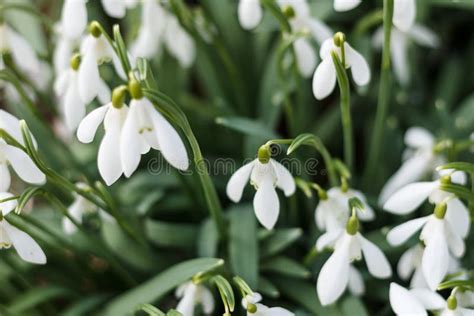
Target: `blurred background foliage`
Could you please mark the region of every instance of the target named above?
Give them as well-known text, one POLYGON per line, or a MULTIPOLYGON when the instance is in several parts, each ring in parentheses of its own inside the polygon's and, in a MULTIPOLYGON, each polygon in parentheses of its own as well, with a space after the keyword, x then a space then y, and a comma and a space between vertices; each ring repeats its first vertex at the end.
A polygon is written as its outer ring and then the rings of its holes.
MULTIPOLYGON (((196 175, 183 175, 174 170, 154 175, 150 170, 159 153, 154 151, 141 161, 141 169, 128 180, 123 179, 108 189, 119 210, 142 238, 134 241, 114 223, 101 224, 96 215, 86 219, 86 231, 102 237, 133 277, 132 285, 117 278, 98 248, 82 232, 69 237, 61 233, 61 215, 49 205, 37 199, 31 207, 32 213, 17 220, 27 225, 35 220, 47 226, 51 234, 30 226, 31 235, 38 239, 48 255, 48 264, 44 266, 26 265, 11 251, 0 252, 0 315, 95 315, 131 307, 142 299, 166 310, 177 305, 168 279, 160 274, 183 261, 198 257, 223 258, 227 263, 199 262, 207 267, 217 265, 223 275, 238 274, 267 298, 302 315, 389 315, 388 282, 366 278, 367 293, 361 298, 346 296, 335 306, 324 308, 318 303, 315 291, 316 276, 329 253, 321 253, 311 260, 305 260, 319 233, 314 224, 315 198, 308 199, 300 193, 288 199, 281 199, 282 207, 277 229, 269 232, 259 228, 250 204, 232 205, 225 195, 225 185, 233 170, 212 175, 228 219, 229 237, 224 243, 218 243, 217 234, 210 220, 196 175)), ((290 53, 280 56, 281 35, 277 21, 267 12, 262 23, 253 33, 242 30, 237 21, 237 0, 199 0, 183 2, 176 0, 185 12, 202 21, 215 35, 216 43, 208 43, 196 37, 197 57, 193 67, 185 70, 164 50, 150 61, 158 88, 173 98, 187 115, 205 156, 211 163, 220 158, 232 158, 240 166, 244 159, 254 157, 258 146, 272 137, 292 138, 305 131, 318 135, 334 156, 342 157, 342 138, 337 91, 324 101, 315 101, 311 91, 311 80, 302 78, 293 71, 290 53), (288 96, 292 105, 285 104, 288 96)), ((352 85, 352 109, 356 146, 356 162, 351 185, 365 191, 374 207, 381 186, 400 164, 403 148, 403 133, 409 126, 425 126, 437 136, 457 139, 468 138, 474 127, 474 0, 419 0, 417 21, 431 28, 441 39, 440 48, 432 49, 411 45, 409 51, 411 82, 403 87, 394 80, 381 161, 369 183, 362 184, 360 179, 366 160, 377 100, 380 54, 370 45, 376 26, 359 33, 356 26, 365 16, 383 8, 381 0, 368 0, 348 13, 334 13, 331 0, 310 0, 312 14, 326 22, 333 30, 344 32, 349 42, 367 58, 372 71, 371 84, 357 91, 352 85)), ((0 105, 27 121, 39 143, 40 153, 48 165, 70 179, 93 182, 100 179, 96 168, 96 147, 80 144, 76 139, 62 140, 52 136, 57 120, 57 103, 51 89, 40 95, 35 104, 43 120, 33 116, 26 103, 11 104, 2 99, 0 105)), ((52 30, 35 17, 21 12, 8 14, 8 19, 33 45, 43 59, 50 62, 54 39, 52 30)), ((135 37, 140 23, 140 6, 128 11, 125 20, 115 20, 106 16, 99 1, 88 0, 89 20, 97 19, 111 35, 112 24, 119 23, 127 44, 135 37)), ((381 247, 393 264, 405 249, 388 247, 384 235, 388 226, 406 220, 377 211, 377 220, 363 226, 369 237, 381 247)), ((63 1, 21 0, 36 6, 45 15, 57 21, 63 1)), ((121 82, 109 66, 102 66, 102 75, 112 88, 121 82)), ((322 159, 316 176, 296 175, 327 186, 322 159)), ((466 267, 474 266, 474 253, 470 250, 463 261, 466 267)), ((302 160, 316 155, 308 148, 296 154, 302 160)), ((244 200, 249 201, 251 189, 247 188, 244 200)), ((473 155, 468 153, 462 160, 472 161, 473 155)), ((70 202, 70 196, 64 195, 64 202, 70 202)), ((16 183, 16 189, 21 193, 21 185, 16 183)))

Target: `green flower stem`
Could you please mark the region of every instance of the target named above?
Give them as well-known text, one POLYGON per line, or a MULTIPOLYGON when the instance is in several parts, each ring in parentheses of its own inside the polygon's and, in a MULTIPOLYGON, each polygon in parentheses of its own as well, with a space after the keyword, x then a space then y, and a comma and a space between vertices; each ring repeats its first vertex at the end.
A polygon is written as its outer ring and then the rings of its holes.
POLYGON ((359 34, 363 34, 368 31, 368 30, 374 26, 379 24, 379 23, 383 22, 383 14, 384 14, 383 10, 377 10, 375 11, 370 13, 365 16, 356 24, 354 33, 359 34))
POLYGON ((394 0, 384 0, 383 18, 384 36, 381 67, 381 73, 379 89, 377 110, 375 120, 369 152, 369 156, 365 171, 365 180, 371 179, 377 169, 375 166, 378 166, 380 157, 381 149, 388 110, 390 98, 391 74, 391 70, 390 47, 392 24, 394 0))
POLYGON ((331 54, 336 70, 337 78, 340 91, 340 102, 341 116, 343 131, 344 153, 344 159, 345 163, 349 170, 353 170, 353 143, 352 122, 350 110, 350 91, 349 82, 346 70, 338 56, 333 50, 331 54))

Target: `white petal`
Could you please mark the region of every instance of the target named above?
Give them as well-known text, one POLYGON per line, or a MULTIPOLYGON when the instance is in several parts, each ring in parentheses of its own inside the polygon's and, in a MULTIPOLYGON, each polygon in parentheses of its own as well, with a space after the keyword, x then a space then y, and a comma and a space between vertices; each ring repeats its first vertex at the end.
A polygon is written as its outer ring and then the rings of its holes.
POLYGON ((349 258, 349 252, 347 247, 336 248, 336 249, 323 266, 318 277, 317 284, 317 294, 322 305, 328 305, 336 301, 343 293, 347 286, 349 278, 349 269, 350 265, 349 258))
POLYGON ((394 72, 401 84, 408 84, 410 74, 409 69, 407 54, 407 40, 406 35, 394 29, 391 35, 392 36, 391 41, 390 49, 392 58, 392 61, 394 72))
POLYGON ((421 265, 420 266, 416 268, 414 273, 410 282, 410 287, 413 288, 428 288, 428 285, 424 277, 421 265))
POLYGON ((431 232, 429 242, 425 239, 426 246, 422 260, 422 268, 423 274, 428 285, 431 290, 435 290, 442 281, 447 273, 449 262, 449 256, 448 247, 445 238, 443 223, 440 221, 442 223, 436 223, 435 229, 431 232))
POLYGON ((406 289, 402 287, 397 284, 392 282, 390 285, 389 297, 391 306, 396 315, 404 315, 408 316, 411 315, 415 315, 419 316, 428 315, 425 309, 421 303, 406 289))
POLYGON ((46 257, 43 251, 40 247, 29 235, 22 231, 11 225, 5 220, 0 223, 7 234, 19 256, 25 261, 37 264, 46 264, 46 257))
POLYGON ((178 21, 175 17, 170 15, 168 19, 168 23, 166 28, 165 37, 165 42, 168 49, 171 55, 175 57, 183 68, 187 68, 191 66, 194 60, 196 52, 194 42, 192 38, 181 26, 178 21))
POLYGON ((86 27, 87 21, 87 13, 86 4, 84 0, 65 0, 62 11, 61 21, 62 25, 62 30, 65 36, 72 39, 76 39, 80 37, 84 31, 86 27))
POLYGON ((420 206, 436 188, 438 184, 437 180, 432 182, 420 182, 408 184, 397 191, 386 201, 383 207, 386 211, 393 213, 401 215, 410 213, 420 206))
POLYGON ((240 24, 244 29, 249 30, 255 28, 260 22, 262 18, 262 9, 260 5, 260 0, 240 0, 238 7, 238 15, 240 24))
POLYGON ((101 0, 103 8, 107 15, 114 18, 122 18, 125 16, 126 12, 126 8, 124 0, 101 0))
POLYGON ((214 298, 212 294, 208 289, 203 286, 202 285, 199 289, 200 293, 200 301, 202 305, 204 313, 210 315, 214 311, 215 305, 214 298))
POLYGON ((406 132, 404 136, 404 141, 407 146, 415 148, 429 148, 433 146, 435 140, 433 134, 426 129, 421 127, 410 127, 406 132))
POLYGON ((316 243, 316 250, 321 251, 327 247, 333 247, 338 237, 341 235, 342 229, 338 229, 340 230, 334 230, 326 232, 319 237, 316 243))
POLYGON ((358 237, 361 243, 361 246, 366 264, 370 273, 375 277, 380 278, 387 278, 391 276, 392 272, 391 267, 387 259, 381 250, 374 244, 362 236, 363 235, 357 234, 358 237))
MULTIPOLYGON (((7 132, 19 142, 24 145, 23 138, 21 133, 20 124, 19 120, 14 116, 7 112, 1 109, 0 110, 0 128, 4 129, 7 132)), ((36 143, 35 146, 36 148, 36 143)))
POLYGON ((370 73, 370 69, 364 57, 358 52, 349 45, 350 44, 345 43, 346 62, 350 65, 352 76, 354 80, 357 85, 362 86, 368 84, 370 80, 371 75, 370 73))
POLYGON ((296 60, 299 73, 306 78, 310 77, 313 73, 317 63, 317 55, 314 49, 308 41, 302 38, 300 38, 294 42, 294 48, 296 56, 296 60))
POLYGON ((96 54, 92 48, 86 51, 83 56, 78 72, 78 80, 79 94, 84 102, 87 104, 91 102, 98 94, 99 89, 101 81, 98 68, 96 54))
POLYGON ((84 103, 79 95, 77 83, 77 79, 76 74, 71 74, 69 85, 64 98, 64 112, 66 125, 70 131, 74 131, 78 126, 84 117, 86 112, 86 104, 84 103))
POLYGON ((105 104, 111 101, 111 92, 105 81, 100 78, 99 83, 98 89, 98 93, 97 97, 99 101, 101 104, 105 104))
POLYGON ((53 60, 54 68, 56 75, 67 71, 70 67, 70 59, 73 53, 73 41, 70 40, 63 36, 61 36, 58 40, 55 47, 53 54, 53 60))
POLYGON ((3 152, 10 164, 20 178, 26 182, 33 184, 41 185, 46 182, 46 177, 42 171, 38 169, 38 168, 27 154, 21 150, 15 147, 9 145, 3 144, 3 152))
POLYGON ((24 71, 29 72, 33 74, 37 74, 40 70, 40 64, 35 52, 31 45, 19 34, 12 30, 13 29, 8 28, 8 39, 11 50, 12 57, 15 63, 15 65, 24 71))
MULTIPOLYGON (((118 119, 112 119, 108 122, 112 123, 107 128, 99 148, 98 157, 98 168, 101 175, 107 185, 111 185, 120 178, 122 171, 120 151, 120 128, 118 119)), ((114 116, 120 114, 112 112, 114 116)), ((112 110, 111 111, 118 112, 118 110, 112 110)))
POLYGON ((65 70, 60 73, 57 77, 54 83, 54 91, 57 97, 65 95, 69 85, 69 79, 71 72, 70 70, 65 70))
POLYGON ((240 201, 245 185, 249 182, 250 174, 254 166, 254 161, 246 164, 237 170, 231 177, 226 187, 226 191, 227 195, 232 201, 236 203, 240 201))
POLYGON ((104 105, 96 109, 91 112, 83 119, 78 128, 77 133, 77 137, 80 142, 84 143, 88 143, 92 142, 98 128, 104 119, 104 117, 108 110, 112 105, 104 105))
POLYGON ((194 296, 195 288, 197 286, 193 285, 189 285, 187 289, 186 289, 182 299, 181 299, 176 308, 177 311, 179 312, 184 316, 193 316, 194 314, 195 302, 195 294, 194 296), (190 289, 191 286, 194 288, 190 289))
POLYGON ((277 187, 283 190, 286 197, 290 196, 295 193, 296 187, 295 182, 293 177, 287 168, 275 160, 271 158, 271 162, 275 169, 275 170, 277 177, 277 184, 276 182, 277 187))
POLYGON ((320 45, 326 40, 329 38, 332 38, 333 32, 328 26, 321 21, 316 19, 310 18, 308 21, 308 25, 310 29, 312 35, 320 45))
POLYGON ((453 255, 457 258, 459 258, 463 256, 465 252, 465 245, 463 240, 456 230, 454 230, 449 222, 445 221, 445 224, 446 236, 449 249, 453 255))
POLYGON ((350 268, 348 286, 349 289, 352 294, 358 296, 362 295, 365 291, 365 287, 363 279, 361 273, 351 265, 350 268))
POLYGON ((267 179, 258 184, 259 185, 253 201, 253 204, 256 216, 260 223, 266 228, 270 230, 274 227, 278 218, 279 212, 279 199, 272 182, 268 179, 267 179))
POLYGON ((6 163, 0 163, 0 192, 6 192, 10 188, 11 180, 10 171, 9 173, 8 167, 6 163))
MULTIPOLYGON (((9 213, 15 209, 17 205, 18 204, 16 199, 15 199, 4 202, 1 202, 0 205, 0 212, 1 210, 3 216, 7 215, 9 213)), ((10 193, 6 192, 0 192, 0 200, 2 200, 13 197, 14 195, 10 193)))
MULTIPOLYGON (((262 316, 294 316, 295 314, 283 308, 279 307, 272 307, 267 309, 266 309, 264 313, 262 313, 262 316)), ((258 309, 262 309, 259 307, 263 305, 262 304, 258 304, 257 312, 255 315, 255 316, 259 316, 259 312, 258 309)))
POLYGON ((329 56, 322 60, 322 61, 317 67, 313 77, 312 85, 313 93, 316 99, 320 100, 330 95, 334 89, 336 85, 336 73, 332 59, 329 56))
POLYGON ((424 216, 426 217, 419 218, 412 220, 406 222, 400 225, 395 227, 388 232, 387 236, 387 240, 391 246, 398 246, 404 243, 424 225, 425 225, 428 220, 429 216, 424 216))
POLYGON ((445 300, 440 295, 435 292, 433 292, 426 288, 415 288, 410 290, 410 291, 427 310, 438 310, 444 308, 446 304, 445 300))
POLYGON ((334 7, 335 11, 339 11, 339 12, 352 10, 354 8, 358 6, 361 2, 361 0, 334 0, 334 7))
POLYGON ((416 15, 416 7, 415 0, 394 0, 393 16, 393 20, 392 20, 396 27, 403 31, 408 31, 412 26, 414 22, 416 15))
POLYGON ((149 116, 151 117, 153 123, 153 127, 159 142, 160 151, 165 159, 174 167, 180 170, 187 170, 189 166, 189 161, 185 145, 184 144, 179 135, 172 125, 158 112, 147 99, 143 105, 147 107, 149 116))
POLYGON ((446 220, 451 223, 452 226, 456 232, 458 234, 464 239, 466 238, 469 232, 470 226, 470 218, 469 211, 465 205, 464 205, 460 199, 455 198, 448 201, 447 204, 446 220))
POLYGON ((120 143, 121 162, 125 177, 128 177, 136 170, 139 164, 141 156, 142 141, 137 122, 138 111, 144 111, 142 105, 136 100, 131 100, 130 107, 121 132, 120 143))
POLYGON ((414 263, 413 265, 414 259, 414 248, 409 249, 403 253, 398 262, 397 267, 397 272, 400 278, 405 281, 408 280, 408 279, 413 272, 415 268, 414 263))
POLYGON ((409 36, 416 42, 421 45, 428 47, 435 48, 439 46, 440 44, 440 40, 438 36, 431 30, 427 28, 424 26, 417 24, 416 24, 412 26, 412 27, 408 32, 409 36))
MULTIPOLYGON (((74 218, 77 222, 81 223, 82 221, 83 209, 83 203, 81 203, 81 198, 76 198, 76 199, 68 208, 68 212, 70 216, 74 218)), ((73 223, 73 222, 66 217, 63 220, 63 228, 66 234, 70 234, 74 233, 77 229, 77 228, 73 223)))

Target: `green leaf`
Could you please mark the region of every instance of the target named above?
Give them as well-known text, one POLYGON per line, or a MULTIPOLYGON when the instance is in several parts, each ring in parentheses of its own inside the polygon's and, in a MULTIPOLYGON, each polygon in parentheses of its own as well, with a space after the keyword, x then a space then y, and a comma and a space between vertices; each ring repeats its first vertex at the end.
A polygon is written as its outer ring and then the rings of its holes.
POLYGON ((471 0, 431 0, 431 4, 436 6, 440 6, 453 7, 461 9, 474 9, 474 2, 471 0))
POLYGON ((281 295, 278 289, 271 281, 266 278, 262 276, 260 276, 257 290, 263 294, 272 298, 277 298, 281 295))
POLYGON ((452 193, 459 197, 468 201, 471 203, 474 203, 474 193, 473 193, 468 189, 462 186, 454 184, 441 184, 440 187, 441 190, 452 193))
POLYGON ((225 278, 220 275, 219 275, 212 277, 211 281, 214 282, 218 289, 222 299, 226 304, 229 308, 231 312, 234 310, 235 304, 235 300, 233 290, 230 284, 225 278))
POLYGON ((149 315, 150 316, 165 316, 165 313, 164 313, 160 310, 154 306, 150 304, 144 303, 145 304, 141 304, 137 307, 136 311, 143 311, 149 315))
POLYGON ((450 289, 456 287, 461 287, 465 289, 470 291, 474 291, 474 280, 470 279, 471 280, 454 280, 446 281, 442 283, 438 286, 438 290, 450 289))
POLYGON ((452 169, 454 169, 460 171, 464 171, 468 173, 473 174, 474 172, 474 164, 469 163, 465 162, 451 162, 453 163, 448 163, 444 165, 437 167, 437 170, 452 169))
POLYGON ((197 239, 198 245, 197 244, 198 252, 199 256, 204 257, 213 257, 217 255, 218 239, 218 232, 215 225, 213 221, 209 218, 204 221, 201 225, 197 239))
POLYGON ((347 297, 342 303, 341 310, 342 308, 343 315, 348 316, 356 315, 359 316, 369 316, 368 312, 363 303, 359 298, 355 297, 347 297))
POLYGON ((91 311, 95 309, 101 305, 106 301, 109 296, 110 295, 101 294, 95 295, 87 297, 82 297, 70 306, 64 311, 62 312, 61 316, 71 316, 92 315, 91 311))
POLYGON ((251 205, 245 205, 247 206, 235 207, 229 214, 230 227, 229 232, 229 255, 230 263, 233 273, 240 276, 248 283, 251 288, 256 288, 258 281, 258 250, 257 227, 255 216, 251 205))
POLYGON ((214 269, 223 265, 225 261, 215 258, 201 258, 186 261, 178 264, 168 269, 136 287, 118 296, 114 299, 105 307, 104 314, 112 316, 119 315, 123 315, 134 310, 138 304, 155 302, 179 285, 190 279, 196 274, 214 269))
POLYGON ((275 257, 265 261, 261 265, 261 270, 264 271, 273 272, 282 275, 298 278, 308 278, 311 274, 303 265, 299 263, 292 259, 285 257, 275 257))
POLYGON ((197 229, 195 225, 187 224, 163 222, 164 221, 156 221, 148 219, 145 223, 145 232, 148 239, 153 243, 159 246, 192 249, 195 247, 196 241, 195 237, 197 234, 197 229))
POLYGON ((68 289, 61 287, 55 286, 51 286, 46 288, 34 288, 19 296, 10 304, 8 308, 9 312, 15 315, 24 314, 28 314, 24 312, 26 312, 33 309, 39 305, 46 302, 59 298, 64 298, 74 296, 73 292, 68 289))
POLYGON ((262 122, 246 118, 233 116, 234 117, 219 117, 215 119, 216 124, 224 126, 241 133, 246 135, 262 137, 270 139, 281 138, 274 132, 262 123, 262 122))
POLYGON ((173 309, 172 309, 168 311, 166 315, 169 316, 183 316, 183 314, 173 309))
POLYGON ((292 228, 288 229, 282 229, 276 230, 267 238, 263 242, 260 248, 261 250, 261 257, 266 257, 274 255, 282 251, 301 237, 303 231, 299 228, 292 228))

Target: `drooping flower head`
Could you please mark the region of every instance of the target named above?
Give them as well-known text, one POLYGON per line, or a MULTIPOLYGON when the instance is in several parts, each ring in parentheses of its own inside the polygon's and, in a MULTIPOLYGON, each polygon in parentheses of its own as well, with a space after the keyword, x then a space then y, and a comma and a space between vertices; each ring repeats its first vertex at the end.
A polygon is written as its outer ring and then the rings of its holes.
POLYGON ((293 313, 283 308, 279 307, 269 307, 261 303, 262 297, 259 293, 255 292, 252 295, 248 294, 242 300, 242 305, 247 311, 247 316, 293 316, 293 313))
POLYGON ((397 284, 392 282, 390 286, 389 296, 392 309, 396 315, 406 316, 411 315, 428 315, 428 311, 435 311, 444 308, 446 304, 444 300, 440 295, 425 288, 416 288, 408 290, 397 284))
POLYGON ((176 297, 181 298, 176 308, 176 310, 184 316, 194 316, 194 310, 196 305, 201 305, 205 314, 210 315, 214 310, 215 303, 214 298, 211 292, 203 285, 195 284, 191 281, 179 286, 176 290, 176 297))

